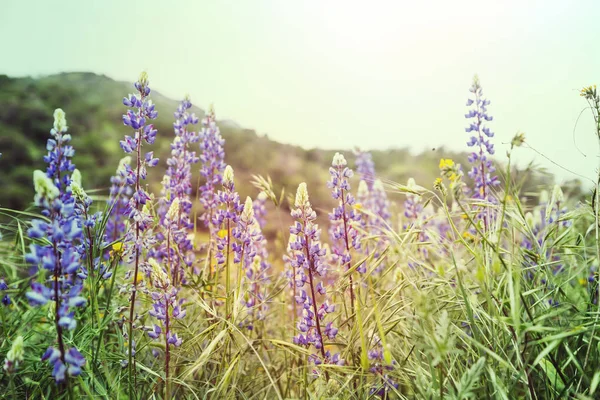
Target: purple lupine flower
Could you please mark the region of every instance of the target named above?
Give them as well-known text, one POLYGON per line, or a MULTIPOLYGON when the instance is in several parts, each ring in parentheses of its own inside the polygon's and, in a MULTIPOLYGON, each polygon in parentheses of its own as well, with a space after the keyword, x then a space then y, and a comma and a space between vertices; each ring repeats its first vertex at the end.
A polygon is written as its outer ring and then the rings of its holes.
POLYGON ((192 143, 198 142, 199 138, 198 134, 189 128, 198 123, 198 118, 192 113, 187 112, 192 106, 189 98, 185 98, 180 104, 174 115, 176 119, 173 125, 174 127, 175 137, 171 145, 171 156, 167 161, 167 169, 163 181, 163 185, 158 215, 163 219, 173 199, 178 198, 181 206, 182 218, 180 225, 190 228, 194 226, 188 217, 191 210, 192 204, 190 196, 192 192, 191 175, 191 165, 197 163, 200 159, 196 156, 196 152, 190 149, 192 143))
POLYGON ((199 134, 200 146, 201 151, 200 160, 202 165, 200 171, 201 176, 204 178, 204 184, 199 189, 200 201, 204 209, 204 214, 202 217, 206 226, 213 230, 212 223, 214 214, 219 204, 217 193, 217 188, 222 184, 223 175, 226 165, 224 161, 224 141, 216 124, 214 110, 212 106, 207 115, 202 121, 202 129, 199 134))
MULTIPOLYGON (((290 213, 296 221, 290 229, 290 234, 295 236, 295 241, 289 245, 293 251, 291 263, 296 272, 295 280, 296 288, 296 303, 301 306, 302 314, 297 326, 299 334, 293 338, 295 344, 308 347, 312 345, 319 351, 320 355, 316 354, 311 358, 315 364, 326 362, 330 359, 326 356, 324 338, 334 339, 338 331, 329 324, 324 325, 326 315, 335 311, 335 307, 324 299, 319 302, 316 296, 317 291, 322 298, 326 295, 326 290, 321 281, 326 277, 327 267, 324 262, 326 252, 320 245, 320 230, 315 221, 317 216, 310 203, 306 183, 301 183, 298 188, 295 200, 295 209, 290 213), (305 288, 308 283, 308 295, 305 288)), ((325 374, 328 381, 327 372, 325 374)))
MULTIPOLYGON (((560 252, 556 251, 553 241, 557 231, 570 227, 573 221, 563 218, 568 211, 564 204, 564 196, 562 190, 559 185, 555 185, 551 198, 546 190, 540 192, 539 201, 539 205, 525 215, 525 220, 531 231, 525 234, 521 242, 521 247, 541 256, 541 264, 546 266, 551 269, 554 274, 556 274, 563 270, 564 266, 560 256, 560 252)), ((529 266, 537 266, 539 261, 531 258, 529 266)), ((534 277, 534 270, 528 267, 529 273, 529 277, 534 277)))
POLYGON ((383 346, 379 337, 375 333, 374 338, 374 346, 367 352, 370 365, 369 371, 373 374, 380 383, 375 387, 370 390, 370 394, 379 396, 383 398, 387 398, 387 393, 392 389, 398 389, 399 386, 388 373, 393 370, 396 363, 389 355, 385 358, 383 346))
POLYGON ((214 217, 219 205, 219 200, 217 194, 217 189, 222 183, 223 175, 226 165, 224 161, 224 141, 220 134, 219 128, 216 123, 214 108, 211 106, 210 110, 202 121, 202 128, 199 134, 200 148, 201 152, 200 157, 201 164, 200 173, 203 178, 204 183, 198 188, 198 195, 204 211, 201 217, 205 225, 209 230, 210 241, 208 245, 208 263, 210 267, 208 274, 208 279, 213 280, 217 273, 213 265, 212 259, 215 249, 215 244, 212 239, 217 237, 219 227, 213 224, 214 217))
POLYGON ((406 217, 410 224, 414 221, 418 219, 423 209, 423 207, 420 201, 420 196, 416 193, 412 192, 416 186, 416 182, 413 178, 409 178, 406 186, 408 190, 406 194, 406 199, 404 203, 404 216, 406 217))
POLYGON ((81 175, 78 169, 74 169, 71 179, 71 192, 74 200, 75 210, 83 233, 81 243, 78 247, 81 260, 85 260, 78 274, 81 279, 86 279, 91 272, 92 278, 92 282, 96 282, 96 276, 107 280, 113 274, 107 268, 107 264, 100 264, 100 259, 94 254, 95 228, 97 221, 102 217, 100 212, 92 214, 90 208, 92 200, 83 189, 81 183, 81 175))
MULTIPOLYGON (((158 323, 147 329, 149 337, 155 340, 164 339, 165 349, 165 375, 168 381, 169 375, 170 350, 171 346, 178 347, 182 344, 182 340, 173 329, 173 320, 185 318, 186 311, 182 306, 186 300, 178 297, 180 289, 172 284, 167 272, 170 267, 164 268, 154 259, 150 257, 149 262, 152 268, 151 279, 153 289, 151 292, 151 296, 153 303, 149 314, 156 319, 158 323)), ((176 200, 171 204, 176 204, 176 200)))
MULTIPOLYGON (((11 300, 7 293, 2 296, 2 298, 1 302, 4 306, 8 306, 11 304, 11 300)), ((4 279, 2 278, 0 278, 0 291, 5 291, 9 289, 9 288, 4 279)))
POLYGON ((261 191, 256 198, 253 203, 254 215, 262 231, 266 224, 266 212, 267 214, 266 205, 266 201, 268 197, 264 191, 261 191))
MULTIPOLYGON (((352 264, 351 250, 360 250, 360 242, 361 236, 353 224, 359 224, 360 216, 354 209, 355 201, 353 196, 350 192, 350 185, 349 180, 353 175, 352 170, 347 167, 347 162, 342 154, 336 153, 333 158, 332 165, 329 170, 331 177, 327 184, 332 191, 332 197, 339 202, 338 204, 329 215, 331 226, 330 230, 332 246, 332 251, 339 264, 347 271, 351 268, 352 264)), ((354 314, 354 284, 352 275, 349 275, 350 286, 349 284, 351 307, 351 314, 354 314)), ((366 273, 366 266, 364 262, 356 269, 360 273, 366 273)))
POLYGON ((467 106, 473 106, 464 117, 473 121, 464 130, 472 135, 467 144, 470 147, 474 147, 473 151, 469 156, 469 162, 474 165, 468 175, 474 180, 474 186, 473 197, 477 199, 483 200, 494 203, 495 199, 491 190, 493 186, 497 186, 500 182, 495 174, 494 176, 495 168, 488 157, 494 154, 494 146, 490 140, 494 135, 492 131, 487 127, 486 122, 492 121, 493 117, 489 116, 487 112, 487 107, 491 102, 483 97, 483 92, 478 77, 475 76, 471 87, 469 91, 474 94, 474 98, 467 101, 467 106))
POLYGON ((68 129, 64 110, 59 108, 54 111, 54 125, 51 131, 52 138, 48 139, 46 148, 48 153, 43 159, 47 164, 46 175, 53 180, 53 182, 59 191, 61 199, 64 203, 70 196, 67 189, 70 185, 71 179, 71 174, 74 170, 75 166, 70 159, 74 156, 74 148, 69 144, 71 140, 71 135, 66 133, 68 129))
POLYGON ((192 267, 194 260, 193 245, 188 236, 188 229, 193 228, 193 224, 190 218, 190 214, 192 206, 191 195, 192 190, 191 177, 191 165, 200 161, 195 152, 190 150, 190 144, 198 142, 198 135, 194 132, 187 129, 198 122, 198 118, 193 114, 186 112, 193 106, 187 97, 182 102, 174 114, 176 119, 174 125, 175 137, 171 147, 171 156, 167 161, 167 170, 164 177, 158 213, 162 226, 169 224, 170 237, 165 238, 162 232, 157 233, 157 239, 160 244, 157 249, 151 252, 151 256, 160 262, 169 257, 174 286, 184 282, 185 267, 192 267), (174 202, 177 202, 176 213, 169 221, 165 221, 167 213, 174 202))
POLYGON ((36 242, 30 245, 30 253, 26 254, 26 262, 50 273, 49 279, 43 283, 35 282, 31 285, 32 291, 25 294, 31 304, 39 307, 53 301, 55 313, 55 326, 58 343, 58 348, 50 347, 41 360, 47 359, 53 368, 53 376, 56 382, 63 382, 68 375, 73 376, 80 374, 85 361, 77 349, 72 348, 67 351, 63 338, 63 329, 72 330, 76 327, 74 308, 84 306, 87 300, 81 295, 83 284, 79 275, 81 264, 79 248, 82 242, 81 221, 75 207, 75 200, 72 195, 71 176, 74 166, 70 160, 75 151, 68 145, 71 135, 66 135, 67 127, 64 111, 57 109, 54 114, 55 119, 54 127, 51 131, 53 138, 48 140, 48 155, 44 158, 49 164, 45 173, 38 170, 34 171, 35 202, 45 219, 33 219, 27 235, 33 239, 45 238, 47 242, 36 242))
POLYGON ((297 270, 295 261, 299 251, 301 254, 301 250, 295 250, 295 245, 294 243, 298 240, 296 234, 290 234, 287 247, 286 252, 283 256, 284 263, 286 268, 285 269, 284 274, 288 281, 292 302, 289 303, 289 308, 293 313, 295 319, 298 315, 296 298, 297 294, 297 289, 296 280, 297 270))
POLYGON ((378 228, 383 231, 389 229, 391 214, 389 210, 390 204, 382 180, 376 179, 373 184, 373 187, 371 193, 371 201, 370 208, 373 213, 377 216, 375 223, 378 228))
POLYGON ((128 278, 133 271, 133 283, 131 289, 128 340, 128 355, 129 379, 133 378, 134 372, 132 358, 134 354, 133 343, 134 336, 132 332, 135 314, 134 310, 138 283, 138 273, 140 268, 148 273, 150 265, 140 257, 144 249, 151 249, 154 244, 154 237, 148 233, 148 228, 152 221, 147 205, 150 196, 144 189, 141 183, 146 177, 148 167, 157 166, 158 160, 151 151, 143 155, 142 148, 144 143, 153 144, 156 138, 157 131, 152 124, 147 124, 147 122, 157 118, 158 114, 153 103, 148 97, 151 92, 147 75, 144 71, 134 86, 137 90, 137 94, 130 94, 123 99, 123 104, 128 107, 127 112, 123 116, 123 123, 134 130, 133 137, 128 135, 120 143, 125 153, 135 154, 136 166, 134 171, 129 165, 125 164, 124 176, 126 184, 132 188, 132 195, 129 201, 128 209, 132 227, 125 235, 124 244, 124 257, 126 261, 134 263, 134 270, 127 273, 128 278))
POLYGON ((231 234, 233 229, 238 223, 240 215, 244 207, 239 200, 239 195, 235 189, 233 169, 228 164, 223 174, 222 183, 223 189, 217 193, 217 204, 221 207, 214 212, 212 223, 214 227, 224 230, 225 234, 217 239, 217 251, 216 258, 219 265, 225 264, 227 260, 229 250, 231 249, 231 234))
POLYGON ((234 253, 234 263, 250 263, 256 254, 256 243, 263 238, 254 215, 252 201, 249 196, 247 198, 237 220, 237 226, 232 229, 232 237, 238 240, 232 243, 232 249, 234 253))
POLYGON ((59 383, 65 381, 67 376, 77 376, 81 374, 83 365, 85 365, 85 359, 81 353, 74 347, 71 348, 65 353, 53 347, 49 347, 42 357, 42 361, 46 360, 53 366, 53 370, 52 374, 58 384, 59 383))
MULTIPOLYGON (((217 232, 216 245, 216 253, 215 258, 217 262, 217 268, 224 266, 225 270, 226 292, 226 312, 230 313, 230 297, 231 293, 230 288, 230 253, 232 249, 232 236, 233 230, 238 224, 243 207, 239 200, 239 195, 235 189, 233 169, 228 165, 223 172, 222 183, 223 189, 217 193, 217 204, 219 208, 216 209, 213 215, 212 225, 217 232)), ((239 256, 239 252, 235 252, 236 260, 239 256)))
POLYGON ((380 234, 382 230, 386 230, 389 225, 389 220, 391 216, 389 209, 389 202, 383 183, 376 177, 375 166, 370 153, 357 150, 355 152, 356 158, 355 162, 356 166, 356 170, 361 180, 365 182, 366 188, 362 188, 362 196, 359 200, 362 209, 373 214, 370 218, 369 224, 376 232, 368 231, 372 233, 380 234))
POLYGON ((264 291, 265 285, 268 281, 268 271, 270 267, 266 245, 266 241, 262 235, 259 224, 254 215, 254 205, 250 197, 247 197, 238 221, 237 227, 233 230, 232 235, 237 241, 232 245, 235 256, 234 262, 242 264, 244 275, 244 286, 246 290, 241 301, 247 308, 248 314, 243 324, 246 328, 252 330, 257 322, 263 320, 268 308, 264 291))
POLYGON ((359 176, 361 180, 365 181, 370 192, 373 188, 373 185, 376 178, 375 165, 372 159, 372 155, 368 152, 362 151, 356 148, 355 152, 356 160, 356 171, 359 176))
POLYGON ((109 244, 121 239, 125 233, 125 220, 129 214, 129 203, 133 190, 131 186, 126 184, 126 175, 128 168, 125 166, 130 166, 131 162, 131 156, 126 156, 120 160, 119 165, 114 176, 110 178, 111 187, 109 193, 108 205, 109 215, 106 224, 104 241, 109 244))
MULTIPOLYGON (((387 233, 390 229, 390 220, 391 214, 389 210, 389 202, 385 189, 381 180, 375 179, 370 189, 368 183, 363 180, 360 181, 357 195, 359 214, 359 224, 367 239, 362 247, 364 255, 369 255, 373 254, 377 259, 389 244, 389 239, 387 233)), ((386 264, 383 262, 378 265, 375 271, 377 273, 384 269, 386 264)))

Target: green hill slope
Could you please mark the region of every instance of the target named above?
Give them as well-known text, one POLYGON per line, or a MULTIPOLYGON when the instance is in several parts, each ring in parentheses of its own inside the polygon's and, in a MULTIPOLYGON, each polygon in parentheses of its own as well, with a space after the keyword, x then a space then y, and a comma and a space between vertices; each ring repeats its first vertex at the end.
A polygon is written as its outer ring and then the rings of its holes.
MULTIPOLYGON (((84 177, 84 184, 87 189, 97 189, 99 194, 107 193, 110 178, 123 154, 118 141, 130 131, 121 123, 121 116, 125 108, 121 102, 123 97, 132 91, 131 84, 115 81, 105 76, 88 73, 64 73, 40 78, 11 78, 0 74, 0 152, 4 153, 0 162, 1 174, 0 207, 24 209, 33 199, 32 170, 44 167, 45 144, 52 126, 52 116, 54 109, 59 107, 65 110, 76 153, 74 161, 84 177)), ((329 192, 325 184, 328 177, 328 168, 334 152, 315 149, 309 150, 276 142, 251 130, 242 128, 231 122, 219 122, 221 132, 226 141, 226 162, 232 165, 236 173, 236 181, 241 195, 255 195, 256 191, 250 184, 251 174, 270 175, 278 191, 284 186, 288 192, 293 192, 298 183, 305 180, 309 186, 313 203, 319 208, 328 210, 332 203, 329 192)), ((372 152, 378 172, 382 177, 397 182, 405 182, 411 176, 428 187, 438 173, 437 166, 440 157, 451 157, 465 164, 467 155, 450 153, 441 148, 414 156, 406 149, 400 149, 372 152)), ((149 180, 156 194, 165 168, 173 133, 173 112, 179 103, 153 91, 152 98, 160 115, 156 123, 159 132, 156 143, 151 147, 160 158, 159 167, 150 171, 149 180)), ((352 167, 355 161, 350 148, 344 151, 352 167)), ((204 111, 196 107, 192 110, 199 117, 204 116, 204 111)), ((194 180, 199 176, 198 168, 194 168, 194 180)))

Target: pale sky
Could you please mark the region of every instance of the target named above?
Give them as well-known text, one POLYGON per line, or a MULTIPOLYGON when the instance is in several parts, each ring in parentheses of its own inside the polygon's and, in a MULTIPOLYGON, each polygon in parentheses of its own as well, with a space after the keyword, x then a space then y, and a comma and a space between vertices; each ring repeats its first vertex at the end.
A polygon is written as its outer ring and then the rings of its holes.
MULTIPOLYGON (((556 163, 593 180, 598 166, 598 145, 589 113, 583 115, 573 137, 574 122, 586 104, 576 89, 600 81, 599 21, 600 1, 506 1, 287 1, 283 0, 193 1, 53 1, 1 0, 0 5, 0 72, 11 76, 44 75, 67 71, 88 71, 105 74, 119 80, 134 81, 142 69, 148 71, 152 88, 178 100, 189 92, 194 103, 203 108, 213 101, 219 119, 229 119, 279 141, 309 147, 382 149, 409 146, 417 151, 443 145, 459 150, 466 149, 466 101, 472 77, 477 72, 490 105, 498 157, 503 159, 507 144, 518 129, 526 133, 528 143, 556 163)), ((557 174, 560 180, 575 177, 527 149, 518 151, 521 162, 533 159, 557 174)))

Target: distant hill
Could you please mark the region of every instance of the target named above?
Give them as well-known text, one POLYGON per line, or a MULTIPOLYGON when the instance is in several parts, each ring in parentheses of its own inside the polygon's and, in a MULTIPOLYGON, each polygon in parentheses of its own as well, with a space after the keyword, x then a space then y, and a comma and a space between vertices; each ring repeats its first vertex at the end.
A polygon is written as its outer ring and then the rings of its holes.
MULTIPOLYGON (((85 189, 98 189, 98 193, 107 193, 110 176, 114 174, 118 161, 124 155, 118 141, 131 131, 122 124, 121 116, 125 109, 121 99, 133 90, 131 83, 118 82, 105 76, 91 73, 64 73, 40 78, 12 78, 0 74, 0 152, 4 153, 0 161, 0 207, 24 209, 33 199, 32 170, 44 168, 43 158, 55 107, 66 111, 73 146, 76 150, 74 161, 83 174, 85 189)), ((307 150, 300 147, 279 143, 231 121, 223 121, 218 123, 225 141, 226 162, 234 168, 239 192, 243 196, 257 194, 249 181, 252 174, 270 175, 278 191, 284 186, 288 193, 294 192, 297 185, 303 181, 307 181, 313 204, 318 208, 329 210, 332 205, 331 197, 325 183, 328 178, 328 167, 335 152, 316 149, 307 150)), ((466 165, 466 153, 456 154, 440 148, 415 155, 407 149, 394 149, 372 152, 378 173, 384 178, 396 182, 406 182, 411 175, 422 185, 429 187, 438 173, 438 162, 441 157, 452 158, 466 165)), ((173 113, 179 103, 153 91, 152 98, 160 115, 155 123, 159 133, 156 143, 151 147, 160 158, 160 165, 149 172, 149 180, 155 193, 159 192, 159 183, 164 172, 173 136, 173 113)), ((344 149, 344 143, 339 144, 353 168, 355 160, 351 149, 344 149)), ((205 114, 201 108, 196 107, 192 110, 200 118, 205 114)), ((194 179, 199 178, 198 167, 194 167, 194 179)))

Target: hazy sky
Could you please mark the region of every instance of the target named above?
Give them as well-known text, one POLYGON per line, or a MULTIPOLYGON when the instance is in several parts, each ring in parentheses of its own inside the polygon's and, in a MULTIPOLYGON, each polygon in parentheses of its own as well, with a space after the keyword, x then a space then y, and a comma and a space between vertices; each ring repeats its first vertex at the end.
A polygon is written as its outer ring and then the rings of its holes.
MULTIPOLYGON (((309 147, 344 148, 354 147, 379 148, 411 146, 415 151, 443 145, 463 150, 469 135, 464 132, 467 95, 473 74, 478 73, 490 105, 498 157, 504 157, 506 145, 518 129, 524 131, 530 144, 554 162, 592 179, 598 165, 598 146, 590 114, 584 114, 573 136, 576 119, 586 104, 576 91, 582 86, 600 82, 599 20, 600 1, 445 1, 253 1, 249 0, 227 1, 51 1, 1 0, 0 5, 0 72, 13 76, 52 74, 63 71, 90 71, 133 82, 141 70, 148 70, 152 88, 177 99, 190 92, 193 102, 203 108, 213 101, 219 118, 233 120, 277 140, 309 147)), ((533 158, 563 179, 575 177, 527 149, 519 151, 522 162, 533 158)))

